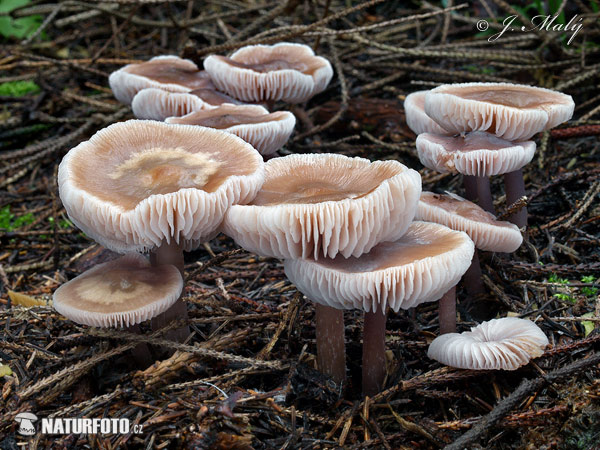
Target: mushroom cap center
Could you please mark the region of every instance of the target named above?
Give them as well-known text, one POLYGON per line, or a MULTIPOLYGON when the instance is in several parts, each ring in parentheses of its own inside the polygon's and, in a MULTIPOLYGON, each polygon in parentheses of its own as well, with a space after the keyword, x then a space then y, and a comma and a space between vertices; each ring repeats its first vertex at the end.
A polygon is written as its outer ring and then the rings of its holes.
POLYGON ((538 108, 542 109, 546 106, 548 106, 555 102, 554 98, 545 92, 540 92, 535 89, 529 89, 522 87, 501 87, 495 88, 483 86, 478 86, 474 87, 452 87, 446 90, 446 93, 454 95, 466 99, 484 102, 499 105, 522 109, 531 109, 538 108))
POLYGON ((183 188, 191 188, 202 189, 208 182, 211 176, 215 174, 219 168, 220 163, 203 153, 190 153, 181 148, 154 148, 133 154, 123 162, 116 166, 113 172, 108 175, 119 188, 124 190, 131 196, 144 198, 154 194, 164 194, 176 191, 183 188))
POLYGON ((337 180, 313 179, 303 179, 299 176, 295 177, 287 173, 280 176, 267 179, 260 192, 251 204, 261 206, 272 206, 286 203, 293 204, 312 204, 330 201, 337 201, 360 198, 368 194, 378 187, 382 180, 376 178, 355 180, 355 183, 341 183, 337 180))
POLYGON ((128 268, 120 267, 116 269, 109 269, 100 276, 95 276, 83 277, 74 287, 77 295, 86 302, 91 302, 98 305, 119 305, 129 303, 138 298, 142 299, 146 297, 156 288, 144 281, 148 276, 148 268, 128 268))
POLYGON ((153 60, 138 64, 131 64, 125 69, 129 73, 141 76, 158 82, 162 84, 173 84, 182 85, 194 89, 205 88, 211 85, 210 80, 206 74, 191 65, 191 63, 174 58, 170 59, 163 59, 153 60))

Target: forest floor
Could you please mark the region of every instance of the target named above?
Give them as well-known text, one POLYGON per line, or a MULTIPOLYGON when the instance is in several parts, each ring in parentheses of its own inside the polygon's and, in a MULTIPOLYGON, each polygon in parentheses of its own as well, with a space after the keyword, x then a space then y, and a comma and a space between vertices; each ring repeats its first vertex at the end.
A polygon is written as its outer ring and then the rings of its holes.
MULTIPOLYGON (((499 0, 461 4, 443 2, 449 9, 425 2, 264 1, 66 1, 57 3, 11 0, 0 5, 0 223, 0 448, 213 448, 217 449, 282 448, 468 448, 597 449, 600 433, 600 283, 600 139, 600 35, 598 1, 569 1, 556 20, 582 19, 579 31, 544 30, 535 16, 549 12, 518 8, 499 0), (388 375, 384 391, 369 400, 360 396, 361 313, 345 312, 349 383, 340 387, 315 371, 314 308, 286 278, 280 262, 244 252, 222 235, 186 256, 186 300, 192 334, 186 345, 161 341, 142 326, 143 335, 82 327, 56 313, 48 303, 56 287, 113 256, 75 228, 62 208, 56 185, 57 166, 66 152, 101 128, 132 117, 131 109, 115 101, 108 86, 108 74, 122 66, 164 54, 180 54, 200 64, 206 54, 230 52, 244 45, 281 41, 305 42, 331 61, 336 72, 328 89, 303 105, 276 104, 276 109, 290 109, 299 118, 294 136, 280 153, 334 152, 373 159, 395 159, 421 172, 424 190, 462 192, 462 177, 425 170, 416 156, 415 136, 406 126, 402 104, 406 94, 445 83, 480 81, 517 82, 555 89, 572 95, 576 103, 573 121, 534 137, 539 147, 533 161, 524 168, 530 222, 522 247, 512 255, 480 253, 487 294, 476 300, 488 304, 491 317, 511 315, 535 320, 551 341, 543 356, 514 372, 473 371, 447 368, 427 358, 427 346, 438 333, 435 303, 390 315, 387 325, 388 375), (41 417, 128 418, 143 431, 121 435, 19 435, 15 415, 30 411, 41 417), (130 352, 140 339, 176 352, 143 371, 132 366, 130 352), (518 28, 500 35, 505 18, 514 16, 518 28)), ((458 286, 460 332, 477 324, 465 306, 466 292, 458 286)), ((491 179, 498 215, 506 212, 501 176, 491 179)))

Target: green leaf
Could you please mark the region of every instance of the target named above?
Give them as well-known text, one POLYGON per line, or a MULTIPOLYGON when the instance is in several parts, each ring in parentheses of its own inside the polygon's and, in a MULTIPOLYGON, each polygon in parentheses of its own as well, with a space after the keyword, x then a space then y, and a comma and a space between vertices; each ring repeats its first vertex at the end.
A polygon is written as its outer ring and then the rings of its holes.
POLYGON ((0 377, 12 375, 13 372, 12 371, 9 366, 1 364, 0 365, 0 377))
MULTIPOLYGON (((4 16, 0 17, 0 35, 6 38, 13 38, 22 39, 31 36, 39 28, 44 18, 40 15, 31 15, 33 16, 22 17, 14 19, 8 16, 4 16)), ((15 9, 29 4, 31 0, 0 0, 0 12, 4 13, 9 12, 15 9)))
MULTIPOLYGON (((595 325, 594 322, 590 321, 582 321, 581 323, 584 328, 584 337, 586 337, 595 329, 595 325)), ((592 311, 581 316, 583 318, 592 318, 594 317, 594 313, 592 311)))

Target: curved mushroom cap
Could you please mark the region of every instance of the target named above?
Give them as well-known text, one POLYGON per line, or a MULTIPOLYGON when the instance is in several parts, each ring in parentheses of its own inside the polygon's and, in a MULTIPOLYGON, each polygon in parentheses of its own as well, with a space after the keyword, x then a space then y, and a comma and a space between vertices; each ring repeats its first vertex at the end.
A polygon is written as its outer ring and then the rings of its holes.
POLYGON ((209 73, 214 84, 221 90, 243 101, 281 100, 292 103, 300 103, 306 101, 326 88, 333 75, 333 70, 328 60, 322 57, 316 56, 311 48, 305 45, 290 43, 279 43, 271 46, 263 45, 255 45, 243 47, 232 54, 230 58, 217 55, 212 55, 205 59, 204 68, 209 73))
POLYGON ((134 253, 96 266, 59 287, 53 295, 53 306, 62 315, 78 323, 98 327, 116 327, 133 325, 150 319, 167 310, 179 297, 183 288, 183 279, 178 269, 172 265, 167 265, 151 267, 150 263, 144 256, 134 253))
POLYGON ((522 243, 522 236, 518 227, 510 222, 496 220, 494 216, 477 205, 455 194, 444 195, 431 192, 422 192, 415 219, 444 225, 454 230, 466 232, 473 241, 476 247, 482 250, 498 252, 515 252, 522 243))
POLYGON ((530 359, 540 357, 548 343, 548 339, 539 327, 534 323, 528 320, 511 317, 491 320, 474 327, 470 331, 461 333, 448 333, 437 337, 430 345, 428 352, 428 357, 452 367, 475 370, 514 370, 528 363, 530 359))
POLYGON ((472 132, 463 136, 445 136, 428 133, 420 134, 417 138, 416 143, 419 159, 424 166, 441 173, 449 172, 477 176, 489 176, 507 173, 520 169, 531 161, 535 153, 536 145, 534 141, 516 142, 511 142, 497 137, 491 134, 483 132, 472 132))
POLYGON ((313 260, 309 259, 289 259, 284 261, 284 266, 287 277, 311 300, 324 305, 340 309, 362 309, 367 312, 389 307, 396 312, 400 309, 407 309, 422 303, 439 300, 445 292, 457 284, 470 265, 474 250, 474 244, 465 233, 451 230, 443 225, 423 222, 413 222, 406 233, 397 241, 380 243, 369 252, 358 257, 313 260))
POLYGON ((68 152, 59 166, 58 179, 60 195, 70 219, 89 236, 109 249, 122 253, 132 251, 142 252, 157 247, 164 241, 182 244, 185 250, 191 250, 217 233, 226 210, 231 204, 247 202, 255 196, 264 179, 264 164, 261 156, 253 147, 230 133, 203 127, 195 127, 150 121, 131 120, 109 126, 68 152))
POLYGON ((115 97, 122 103, 130 104, 137 93, 143 89, 150 88, 157 88, 172 92, 186 92, 202 88, 214 88, 209 76, 205 71, 200 71, 196 64, 189 60, 170 55, 155 57, 146 62, 138 64, 129 64, 114 72, 109 77, 109 84, 115 97))
POLYGON ((425 110, 428 115, 445 129, 457 133, 468 131, 486 131, 508 140, 515 141, 528 139, 540 131, 551 128, 570 119, 574 110, 574 103, 571 96, 547 89, 507 83, 465 83, 440 86, 426 93, 425 110))
POLYGON ((131 104, 133 112, 136 118, 141 119, 147 119, 164 121, 167 117, 178 117, 183 116, 195 111, 214 108, 223 104, 242 104, 237 100, 211 89, 198 89, 185 93, 175 93, 156 88, 149 88, 142 90, 135 95, 131 104))
POLYGON ((266 174, 265 184, 251 203, 242 207, 237 205, 228 210, 223 226, 223 232, 231 237, 242 247, 260 255, 282 258, 334 257, 339 253, 345 257, 356 256, 368 251, 381 241, 397 239, 405 232, 413 218, 421 190, 421 182, 419 173, 395 161, 383 161, 371 162, 362 158, 352 158, 335 154, 304 154, 271 159, 265 164, 266 174))
POLYGON ((182 117, 171 117, 166 119, 167 123, 204 126, 219 129, 234 134, 250 144, 263 155, 269 155, 274 153, 286 143, 294 129, 296 121, 295 117, 291 112, 281 111, 270 113, 265 108, 255 105, 224 105, 206 110, 196 111, 182 117))
POLYGON ((449 132, 443 128, 426 114, 424 109, 425 101, 425 97, 428 91, 423 90, 414 92, 408 95, 404 102, 404 106, 407 125, 417 135, 427 132, 443 135, 449 134, 449 132))

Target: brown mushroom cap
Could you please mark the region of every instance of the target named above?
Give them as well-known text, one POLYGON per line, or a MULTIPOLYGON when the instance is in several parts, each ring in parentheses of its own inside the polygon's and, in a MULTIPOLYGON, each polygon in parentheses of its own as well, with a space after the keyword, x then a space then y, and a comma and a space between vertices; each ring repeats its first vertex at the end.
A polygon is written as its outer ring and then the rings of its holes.
POLYGON ((418 135, 426 132, 443 135, 449 134, 449 132, 443 128, 426 114, 424 108, 426 95, 428 91, 415 91, 407 96, 404 102, 405 115, 407 124, 414 133, 418 135))
POLYGON ((408 309, 421 303, 439 300, 443 294, 458 283, 460 278, 469 267, 474 251, 474 244, 465 233, 451 230, 443 225, 423 222, 413 222, 406 233, 397 241, 380 243, 369 252, 358 257, 312 260, 314 259, 289 259, 284 261, 285 273, 303 294, 315 302, 339 309, 362 309, 367 312, 389 307, 396 312, 401 308, 408 309))
POLYGON ((312 49, 306 45, 290 43, 280 43, 271 46, 263 45, 255 45, 243 47, 232 54, 230 58, 217 55, 212 55, 205 59, 204 68, 209 73, 214 84, 221 90, 241 100, 258 102, 268 100, 281 100, 292 103, 302 103, 325 89, 334 74, 330 63, 324 58, 315 55, 312 49))
POLYGON ((291 112, 281 111, 270 113, 263 107, 255 105, 224 105, 210 109, 195 111, 182 117, 169 117, 164 122, 180 124, 204 126, 223 130, 236 135, 249 143, 263 155, 269 155, 274 153, 286 143, 294 129, 296 121, 295 117, 291 112))
POLYGON ((130 326, 150 319, 167 310, 179 297, 183 288, 183 279, 178 269, 174 265, 151 266, 150 262, 141 255, 133 253, 96 266, 59 287, 53 295, 53 306, 61 314, 77 323, 98 327, 111 327, 130 326))
POLYGON ((511 141, 527 140, 540 131, 551 128, 570 119, 574 110, 574 103, 571 96, 547 89, 507 83, 465 83, 440 86, 426 93, 425 110, 428 115, 445 129, 457 133, 468 131, 485 131, 511 141))
POLYGON ((415 219, 444 225, 454 230, 466 232, 475 244, 476 248, 487 251, 504 252, 514 252, 522 244, 522 236, 518 227, 510 222, 496 220, 494 216, 477 205, 455 194, 444 195, 424 191, 421 195, 415 219))
POLYGON ((149 88, 142 90, 135 95, 131 104, 133 112, 136 118, 141 119, 147 119, 164 121, 167 117, 178 117, 183 116, 195 111, 213 108, 225 104, 231 104, 236 105, 242 103, 237 100, 211 89, 198 89, 185 93, 175 93, 156 88, 149 88))
POLYGON ((171 55, 155 57, 146 62, 138 64, 129 64, 114 72, 109 77, 109 83, 115 97, 122 103, 130 104, 137 93, 143 89, 150 88, 157 88, 172 92, 188 92, 199 88, 215 88, 207 73, 199 70, 194 62, 171 55))
POLYGON ((253 201, 244 207, 236 205, 229 209, 223 224, 223 231, 244 248, 261 255, 280 258, 333 257, 340 253, 345 257, 362 254, 383 240, 395 240, 403 234, 412 220, 421 190, 419 173, 395 161, 383 161, 371 162, 362 158, 352 158, 335 154, 304 154, 271 159, 265 164, 266 174, 265 184, 253 201))
POLYGON ((264 164, 261 156, 253 147, 232 134, 213 129, 149 121, 130 120, 112 125, 98 132, 88 141, 83 142, 67 153, 59 167, 58 178, 60 195, 69 216, 85 233, 109 249, 122 253, 132 251, 145 251, 158 247, 163 241, 181 243, 185 250, 191 250, 217 233, 226 210, 231 204, 247 202, 255 196, 264 179, 264 164))
POLYGON ((477 176, 490 176, 512 172, 523 167, 531 161, 535 153, 536 145, 534 141, 516 142, 511 142, 497 137, 491 134, 483 132, 472 132, 462 136, 445 136, 428 133, 422 133, 417 138, 416 143, 419 159, 424 166, 441 173, 449 172, 477 176))
POLYGON ((541 356, 548 343, 548 339, 539 327, 534 323, 528 320, 511 317, 491 320, 474 327, 470 331, 461 333, 448 333, 437 337, 430 345, 428 352, 428 357, 452 367, 475 370, 514 370, 528 363, 530 359, 541 356))

